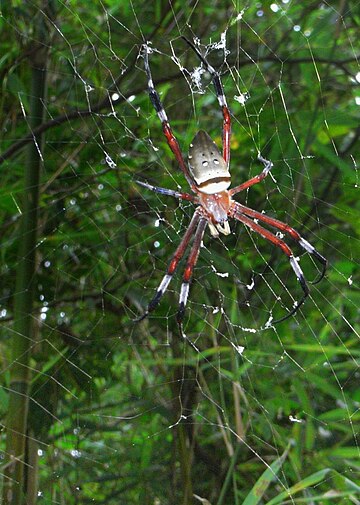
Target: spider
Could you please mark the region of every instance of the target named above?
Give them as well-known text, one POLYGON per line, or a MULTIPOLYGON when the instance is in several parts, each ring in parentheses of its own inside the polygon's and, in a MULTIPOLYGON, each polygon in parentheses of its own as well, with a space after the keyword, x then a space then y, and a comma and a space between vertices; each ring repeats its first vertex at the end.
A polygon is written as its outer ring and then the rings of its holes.
POLYGON ((327 260, 305 239, 293 228, 287 224, 261 213, 233 200, 233 196, 261 182, 269 173, 274 164, 258 154, 258 159, 264 166, 262 172, 230 190, 231 178, 229 167, 230 160, 231 114, 227 104, 219 73, 213 68, 193 43, 186 38, 182 37, 199 58, 206 71, 210 74, 219 105, 223 116, 222 141, 222 155, 215 143, 205 131, 199 130, 189 146, 188 165, 185 161, 176 138, 173 132, 159 95, 154 86, 148 55, 151 51, 147 43, 142 46, 145 70, 147 75, 149 97, 162 124, 162 129, 168 144, 193 193, 189 194, 155 186, 141 181, 135 181, 145 188, 160 194, 192 202, 197 205, 189 225, 181 241, 171 259, 166 272, 144 314, 139 317, 137 321, 143 320, 156 308, 167 289, 177 267, 185 253, 193 236, 193 241, 186 263, 180 293, 177 321, 181 330, 188 297, 191 278, 198 258, 205 229, 209 227, 210 234, 216 238, 221 234, 230 235, 229 218, 239 221, 278 248, 286 255, 303 291, 302 297, 285 316, 273 322, 273 324, 286 320, 296 312, 309 294, 309 287, 297 259, 288 245, 279 237, 259 224, 261 222, 289 236, 321 263, 322 267, 319 278, 312 283, 317 284, 324 277, 327 266, 327 260))

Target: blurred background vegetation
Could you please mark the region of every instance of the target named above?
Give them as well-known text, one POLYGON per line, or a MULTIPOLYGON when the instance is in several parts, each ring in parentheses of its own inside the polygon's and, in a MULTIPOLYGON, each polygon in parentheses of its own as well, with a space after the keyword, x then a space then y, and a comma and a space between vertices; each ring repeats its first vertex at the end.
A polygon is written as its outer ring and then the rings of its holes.
MULTIPOLYGON (((359 256, 359 32, 360 14, 358 1, 309 2, 171 1, 64 1, 0 2, 1 162, 0 402, 3 503, 212 504, 358 503, 359 497, 359 256), (259 172, 258 152, 275 162, 271 177, 239 197, 241 202, 293 225, 329 260, 329 271, 321 284, 311 287, 311 297, 296 316, 277 326, 263 329, 270 315, 283 315, 301 293, 286 259, 268 243, 232 223, 232 235, 216 241, 207 233, 195 273, 184 326, 188 342, 179 336, 175 320, 181 276, 177 275, 162 302, 150 318, 136 325, 133 320, 145 310, 192 215, 193 206, 146 191, 134 182, 139 179, 163 187, 189 189, 170 153, 147 93, 140 45, 146 40, 152 43, 151 65, 154 79, 185 155, 195 133, 202 127, 221 145, 221 116, 208 74, 203 74, 198 88, 190 76, 199 63, 180 37, 199 38, 210 62, 221 72, 233 120, 231 168, 234 186, 259 172), (226 49, 212 45, 226 39, 226 49)), ((293 244, 308 279, 316 277, 316 266, 293 244)))

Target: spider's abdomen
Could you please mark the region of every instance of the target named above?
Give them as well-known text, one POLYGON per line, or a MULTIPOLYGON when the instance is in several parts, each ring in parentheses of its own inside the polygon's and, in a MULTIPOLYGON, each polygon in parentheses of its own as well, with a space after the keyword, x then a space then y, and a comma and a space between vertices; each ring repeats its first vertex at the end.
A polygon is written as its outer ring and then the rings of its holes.
POLYGON ((199 191, 208 194, 212 194, 219 193, 227 189, 230 185, 230 173, 227 165, 217 147, 215 143, 205 131, 201 130, 196 135, 190 145, 189 152, 189 170, 199 191))

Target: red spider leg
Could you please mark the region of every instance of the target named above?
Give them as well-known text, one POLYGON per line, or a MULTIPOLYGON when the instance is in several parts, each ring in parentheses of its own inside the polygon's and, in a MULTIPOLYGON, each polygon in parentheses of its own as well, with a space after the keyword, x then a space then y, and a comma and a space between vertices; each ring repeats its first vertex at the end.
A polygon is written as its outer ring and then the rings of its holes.
POLYGON ((298 242, 300 246, 315 257, 322 265, 322 271, 319 276, 319 278, 311 282, 312 284, 316 284, 321 281, 325 274, 327 267, 328 262, 317 250, 294 229, 285 223, 274 218, 269 217, 259 212, 245 206, 241 204, 237 203, 237 208, 242 213, 248 216, 263 222, 281 231, 290 235, 294 240, 298 242))
POLYGON ((222 111, 223 117, 223 137, 222 141, 223 149, 223 157, 228 166, 230 161, 230 151, 231 129, 231 116, 229 108, 228 108, 224 91, 219 73, 210 65, 206 59, 200 52, 192 42, 186 38, 187 37, 182 36, 183 40, 187 43, 196 54, 203 64, 208 72, 211 74, 212 80, 217 98, 222 111))
POLYGON ((298 262, 289 246, 285 242, 244 215, 238 203, 234 202, 230 210, 230 216, 238 220, 270 242, 281 249, 288 257, 292 268, 299 282, 304 293, 300 301, 298 301, 291 311, 285 316, 273 322, 275 324, 284 321, 293 315, 299 308, 302 305, 309 294, 309 289, 302 271, 298 262))
POLYGON ((196 193, 195 187, 190 174, 186 163, 185 162, 177 140, 173 133, 164 108, 160 99, 160 97, 154 86, 149 62, 148 53, 149 48, 146 44, 143 45, 144 65, 148 81, 148 91, 150 99, 162 124, 162 128, 168 144, 175 157, 191 188, 196 193))
POLYGON ((158 187, 141 181, 136 180, 135 182, 140 185, 157 193, 163 194, 169 196, 175 197, 176 198, 194 202, 196 203, 198 198, 194 196, 187 193, 178 192, 170 189, 158 187))
POLYGON ((207 221, 205 218, 201 218, 195 233, 193 244, 187 260, 186 266, 184 271, 179 300, 179 306, 177 316, 177 320, 182 335, 182 321, 184 316, 185 310, 186 305, 189 292, 190 282, 193 272, 195 266, 199 255, 201 244, 205 230, 207 225, 207 221))
POLYGON ((265 159, 261 156, 259 154, 258 159, 258 160, 264 164, 264 168, 262 172, 256 176, 255 176, 247 181, 229 190, 230 195, 232 196, 256 184, 261 182, 268 174, 272 168, 274 164, 270 161, 265 159))
POLYGON ((197 226, 200 220, 200 215, 196 210, 189 225, 179 245, 171 259, 167 271, 160 284, 155 294, 155 295, 149 303, 148 307, 145 313, 136 320, 136 322, 142 321, 144 319, 154 310, 159 303, 167 288, 171 280, 179 262, 183 256, 187 248, 191 238, 194 233, 197 226))

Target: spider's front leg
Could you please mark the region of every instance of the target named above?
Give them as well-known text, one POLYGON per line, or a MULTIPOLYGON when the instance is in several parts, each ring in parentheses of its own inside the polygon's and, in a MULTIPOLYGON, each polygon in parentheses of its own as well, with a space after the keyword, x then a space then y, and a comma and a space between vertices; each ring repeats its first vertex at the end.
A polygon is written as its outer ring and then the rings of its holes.
POLYGON ((272 322, 272 324, 277 324, 287 319, 293 315, 305 301, 310 292, 304 275, 299 264, 290 247, 281 239, 252 220, 243 213, 241 207, 237 202, 233 202, 230 212, 230 216, 238 220, 270 242, 281 249, 286 255, 289 258, 290 264, 298 280, 303 291, 303 297, 295 303, 293 307, 287 315, 277 320, 272 322))
POLYGON ((183 282, 181 286, 180 296, 179 301, 179 307, 177 315, 177 322, 178 322, 181 335, 183 335, 182 322, 184 317, 186 304, 187 302, 191 278, 198 258, 201 246, 202 241, 207 224, 207 220, 205 218, 201 218, 196 231, 193 244, 187 261, 183 276, 183 282))
POLYGON ((149 303, 148 307, 144 314, 134 321, 139 322, 146 318, 158 305, 162 297, 166 291, 175 271, 187 248, 192 236, 195 232, 200 221, 200 215, 196 210, 192 219, 178 247, 172 257, 165 275, 156 291, 155 295, 149 303))
POLYGON ((311 284, 316 284, 320 282, 324 276, 327 268, 328 263, 327 259, 320 254, 316 249, 293 228, 287 224, 274 218, 268 216, 245 206, 241 204, 237 203, 237 209, 242 213, 252 218, 263 222, 282 232, 286 233, 302 247, 305 251, 314 256, 317 260, 322 266, 322 270, 319 275, 317 279, 311 282, 311 284))

